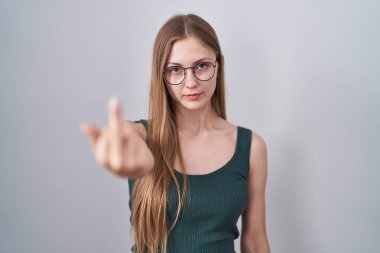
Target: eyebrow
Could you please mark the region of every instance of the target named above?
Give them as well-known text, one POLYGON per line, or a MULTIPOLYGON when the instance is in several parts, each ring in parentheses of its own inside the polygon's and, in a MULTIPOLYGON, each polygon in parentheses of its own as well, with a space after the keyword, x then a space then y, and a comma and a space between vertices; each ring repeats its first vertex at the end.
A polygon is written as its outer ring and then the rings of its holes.
MULTIPOLYGON (((206 60, 214 60, 210 58, 203 58, 198 60, 194 62, 193 63, 193 64, 199 62, 206 60)), ((170 65, 169 64, 182 66, 182 64, 178 63, 170 62, 166 65, 170 65)))

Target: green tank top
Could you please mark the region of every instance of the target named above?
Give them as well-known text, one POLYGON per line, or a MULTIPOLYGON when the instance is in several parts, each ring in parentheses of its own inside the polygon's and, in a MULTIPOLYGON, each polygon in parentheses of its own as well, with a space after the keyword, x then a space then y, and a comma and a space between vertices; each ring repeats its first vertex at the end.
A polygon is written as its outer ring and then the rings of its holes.
MULTIPOLYGON (((183 212, 172 231, 169 232, 167 253, 200 253, 204 252, 211 253, 235 253, 234 246, 234 240, 239 237, 239 231, 237 226, 237 222, 240 216, 247 206, 248 202, 248 190, 249 158, 252 135, 252 130, 237 125, 238 134, 236 146, 232 158, 224 165, 211 173, 199 175, 188 175, 190 186, 190 190, 186 199, 183 212)), ((178 201, 176 187, 173 185, 169 187, 167 209, 167 214, 170 225, 174 221, 176 213, 178 201)), ((132 207, 132 202, 131 195, 133 191, 134 179, 128 179, 130 196, 129 203, 130 211, 132 207)), ((179 171, 175 171, 176 176, 182 189, 183 180, 182 175, 179 171)), ((147 129, 147 121, 143 119, 134 122, 143 123, 147 129)), ((132 245, 131 251, 134 252, 132 245)))

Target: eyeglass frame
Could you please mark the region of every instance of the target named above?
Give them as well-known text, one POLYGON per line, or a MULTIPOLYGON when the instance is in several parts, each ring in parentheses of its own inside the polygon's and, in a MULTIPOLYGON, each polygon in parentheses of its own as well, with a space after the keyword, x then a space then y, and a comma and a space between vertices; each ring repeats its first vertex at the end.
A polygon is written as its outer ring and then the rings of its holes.
POLYGON ((212 62, 208 61, 202 61, 195 64, 194 66, 190 67, 184 68, 180 66, 171 66, 167 68, 174 67, 178 67, 184 70, 183 80, 179 83, 177 84, 173 84, 169 82, 166 78, 166 71, 165 71, 162 73, 166 82, 167 82, 171 85, 179 85, 183 83, 186 78, 187 73, 187 69, 192 69, 193 71, 193 73, 196 79, 200 81, 208 81, 212 79, 214 77, 215 73, 216 64, 218 61, 219 60, 215 60, 214 65, 212 62), (211 63, 213 67, 213 74, 210 78, 206 80, 202 80, 197 77, 195 73, 194 67, 201 63, 211 63))

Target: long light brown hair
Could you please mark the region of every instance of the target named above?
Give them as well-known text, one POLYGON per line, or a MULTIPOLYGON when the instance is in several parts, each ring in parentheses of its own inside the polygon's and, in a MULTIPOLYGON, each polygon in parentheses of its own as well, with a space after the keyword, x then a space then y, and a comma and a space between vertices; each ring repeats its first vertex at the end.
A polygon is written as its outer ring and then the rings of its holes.
POLYGON ((226 120, 224 77, 224 60, 216 33, 212 27, 205 20, 194 14, 172 16, 159 31, 154 42, 150 91, 148 128, 147 133, 147 144, 154 156, 155 162, 154 167, 149 174, 135 181, 132 197, 131 224, 133 229, 134 245, 134 253, 146 253, 167 252, 167 243, 169 232, 175 225, 182 211, 187 189, 189 184, 185 173, 183 173, 182 193, 178 181, 174 173, 173 163, 178 155, 181 171, 185 171, 177 130, 174 104, 166 87, 163 75, 163 70, 166 65, 170 51, 174 42, 192 36, 198 39, 215 53, 218 66, 216 89, 211 99, 212 107, 219 116, 226 120), (178 194, 178 203, 176 217, 173 224, 169 224, 166 213, 167 209, 167 196, 170 183, 174 184, 178 194))

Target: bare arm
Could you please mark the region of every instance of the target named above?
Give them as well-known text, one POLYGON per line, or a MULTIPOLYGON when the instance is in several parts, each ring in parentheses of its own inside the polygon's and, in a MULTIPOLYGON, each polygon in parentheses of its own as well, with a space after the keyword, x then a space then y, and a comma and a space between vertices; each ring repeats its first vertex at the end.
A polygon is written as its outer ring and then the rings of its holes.
POLYGON ((252 137, 250 156, 250 171, 248 179, 249 200, 247 208, 242 215, 241 253, 270 253, 270 248, 266 232, 265 215, 265 192, 267 173, 267 152, 266 145, 261 136, 255 133, 252 137))
POLYGON ((138 178, 147 174, 154 167, 154 158, 152 153, 146 143, 146 131, 143 125, 132 121, 126 121, 122 122, 121 117, 121 104, 116 100, 110 101, 108 112, 108 126, 100 129, 88 123, 82 124, 82 129, 91 141, 92 148, 97 162, 115 174, 121 177, 138 178))

